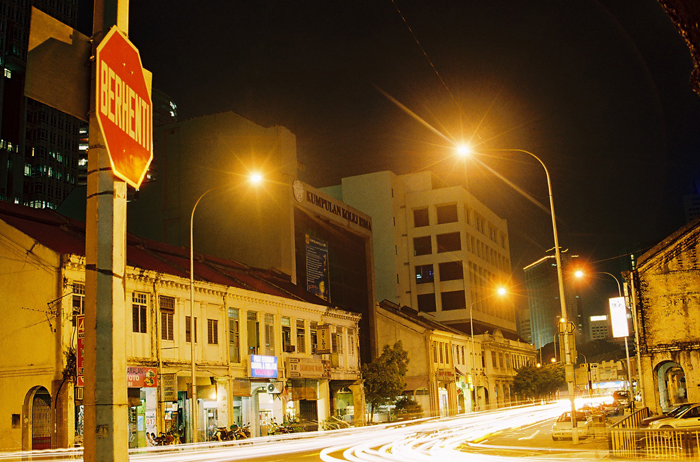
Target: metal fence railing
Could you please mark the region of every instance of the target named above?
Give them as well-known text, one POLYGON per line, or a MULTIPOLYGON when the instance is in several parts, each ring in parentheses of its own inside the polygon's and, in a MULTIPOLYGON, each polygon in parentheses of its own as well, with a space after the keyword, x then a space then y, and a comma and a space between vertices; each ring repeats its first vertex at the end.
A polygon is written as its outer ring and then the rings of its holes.
POLYGON ((687 430, 673 429, 657 429, 639 428, 641 421, 650 415, 647 407, 639 410, 610 426, 608 430, 609 451, 611 458, 638 458, 667 460, 672 459, 700 459, 700 429, 687 430))
POLYGON ((685 460, 696 459, 700 460, 700 430, 657 429, 610 428, 609 437, 610 457, 615 458, 673 459, 681 459, 685 460))

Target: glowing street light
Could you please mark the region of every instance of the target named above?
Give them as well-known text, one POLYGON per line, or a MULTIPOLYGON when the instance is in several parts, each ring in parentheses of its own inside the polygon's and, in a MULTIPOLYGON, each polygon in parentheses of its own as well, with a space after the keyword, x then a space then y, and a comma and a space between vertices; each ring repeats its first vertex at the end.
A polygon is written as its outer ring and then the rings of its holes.
POLYGON ((459 156, 464 158, 469 156, 472 152, 472 150, 470 146, 465 144, 460 144, 462 145, 458 145, 456 149, 459 156))
MULTIPOLYGON (((192 387, 191 406, 191 417, 190 425, 192 442, 197 443, 197 405, 196 374, 195 322, 194 303, 194 259, 193 236, 193 229, 194 215, 198 205, 203 198, 209 193, 215 190, 231 187, 227 184, 210 188, 199 196, 192 209, 190 223, 190 321, 191 362, 192 387)), ((248 180, 251 184, 256 185, 260 183, 264 177, 259 173, 255 172, 248 175, 248 180)))

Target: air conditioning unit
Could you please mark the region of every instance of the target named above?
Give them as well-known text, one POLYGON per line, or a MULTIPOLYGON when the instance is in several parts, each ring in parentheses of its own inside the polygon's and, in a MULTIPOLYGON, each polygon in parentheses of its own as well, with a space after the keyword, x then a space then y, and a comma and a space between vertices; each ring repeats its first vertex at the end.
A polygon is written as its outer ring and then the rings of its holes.
POLYGON ((278 394, 282 393, 282 384, 280 383, 271 383, 267 384, 266 389, 267 393, 272 394, 278 394))
POLYGON ((291 353, 295 352, 295 345, 285 345, 284 350, 287 353, 291 353))

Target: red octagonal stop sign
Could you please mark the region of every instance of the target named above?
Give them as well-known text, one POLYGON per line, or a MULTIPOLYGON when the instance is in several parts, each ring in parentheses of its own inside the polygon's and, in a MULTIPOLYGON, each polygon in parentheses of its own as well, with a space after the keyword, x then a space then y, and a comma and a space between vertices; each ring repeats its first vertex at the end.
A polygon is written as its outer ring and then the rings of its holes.
POLYGON ((96 51, 97 73, 97 93, 96 108, 98 121, 109 155, 114 174, 137 189, 141 184, 153 157, 152 138, 152 127, 153 115, 150 86, 145 79, 138 50, 115 26, 110 31, 98 46, 96 51))

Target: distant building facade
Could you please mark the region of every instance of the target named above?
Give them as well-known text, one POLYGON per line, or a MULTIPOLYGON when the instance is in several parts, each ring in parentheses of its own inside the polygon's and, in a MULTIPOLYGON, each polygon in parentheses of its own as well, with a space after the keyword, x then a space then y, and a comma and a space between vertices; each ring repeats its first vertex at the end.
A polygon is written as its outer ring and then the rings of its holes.
POLYGON ((504 338, 499 328, 493 333, 472 336, 434 320, 432 314, 419 312, 407 306, 401 307, 385 299, 379 305, 376 319, 380 345, 392 345, 400 339, 409 355, 405 394, 410 396, 423 407, 424 417, 449 416, 481 410, 498 408, 518 403, 513 389, 513 378, 518 368, 534 364, 537 352, 533 346, 524 342, 504 338))
MULTIPOLYGON (((536 347, 540 348, 549 343, 557 341, 558 333, 558 322, 562 315, 555 255, 548 255, 523 268, 526 284, 532 341, 536 347)), ((585 333, 586 323, 583 317, 581 302, 577 287, 573 284, 568 284, 565 279, 565 291, 567 315, 569 321, 574 322, 579 336, 585 333)), ((564 271, 577 257, 562 252, 562 263, 564 271)))
POLYGON ((601 340, 605 340, 610 338, 610 326, 607 315, 595 315, 589 317, 588 324, 588 337, 590 341, 601 340))
POLYGON ((372 217, 374 245, 374 264, 378 299, 388 300, 429 314, 440 323, 454 327, 464 332, 470 332, 470 306, 472 310, 475 332, 501 330, 515 336, 517 330, 513 302, 506 297, 501 299, 495 295, 498 285, 507 286, 511 278, 511 270, 507 224, 461 186, 447 187, 429 172, 401 175, 386 171, 341 179, 342 185, 323 189, 328 193, 372 217))
POLYGON ((296 137, 283 126, 263 127, 233 112, 225 112, 158 126, 155 130, 157 177, 142 187, 137 199, 129 204, 129 230, 138 235, 177 246, 189 247, 190 218, 195 203, 205 193, 194 215, 194 250, 238 260, 259 268, 275 269, 295 283, 320 296, 336 307, 361 314, 362 361, 369 362, 374 344, 372 321, 375 304, 374 275, 372 261, 372 221, 369 216, 297 179, 296 137), (248 173, 260 171, 265 179, 257 189, 247 182, 248 173))
POLYGON ((79 135, 80 120, 24 96, 24 85, 28 47, 31 10, 34 6, 71 27, 76 27, 78 4, 77 0, 38 0, 30 1, 10 0, 2 2, 0 10, 0 67, 2 71, 0 78, 0 199, 37 208, 56 208, 70 192, 78 181, 79 135))

